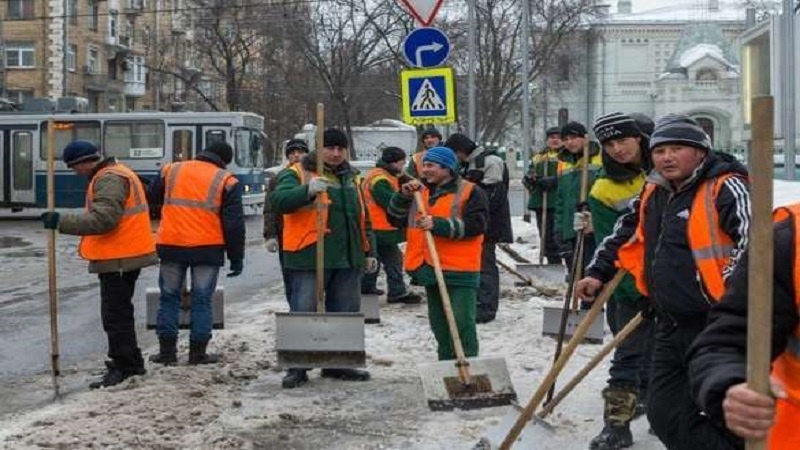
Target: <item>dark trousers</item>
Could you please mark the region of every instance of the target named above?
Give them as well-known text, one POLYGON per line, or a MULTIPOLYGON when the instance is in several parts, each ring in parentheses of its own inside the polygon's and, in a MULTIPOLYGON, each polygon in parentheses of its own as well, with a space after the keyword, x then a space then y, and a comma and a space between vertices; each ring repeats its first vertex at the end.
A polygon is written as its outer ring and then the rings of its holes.
POLYGON ((540 235, 545 230, 545 248, 539 252, 544 251, 544 256, 546 257, 549 264, 560 264, 562 259, 559 253, 559 246, 554 234, 554 210, 548 207, 546 225, 543 229, 543 208, 535 208, 536 220, 538 230, 540 235))
POLYGON ((650 376, 647 416, 652 429, 664 445, 670 450, 689 450, 693 449, 716 450, 724 450, 742 448, 743 442, 701 414, 689 392, 688 369, 685 358, 688 347, 704 327, 704 321, 689 325, 677 325, 671 319, 659 317, 656 327, 654 348, 650 376))
POLYGON ((144 364, 138 344, 135 330, 134 307, 132 302, 135 286, 140 270, 133 271, 104 273, 98 275, 100 283, 101 297, 101 316, 103 327, 108 339, 108 356, 113 362, 116 368, 123 371, 142 369, 144 364))
MULTIPOLYGON (((619 344, 614 353, 609 371, 608 385, 615 387, 626 387, 635 388, 639 390, 640 399, 646 398, 648 382, 649 363, 652 355, 653 325, 653 320, 645 320, 623 341, 619 344)), ((635 301, 628 299, 619 300, 613 297, 606 306, 606 318, 611 331, 614 336, 636 315, 641 308, 638 302, 647 302, 643 297, 635 301)))
POLYGON ((284 268, 284 252, 281 245, 279 245, 278 255, 281 268, 282 276, 284 287, 285 296, 290 305, 291 304, 292 286, 292 274, 293 272, 284 268))
POLYGON ((482 245, 481 264, 480 283, 478 291, 477 306, 477 314, 479 318, 488 319, 493 319, 496 315, 499 303, 499 272, 496 261, 496 246, 495 242, 485 239, 482 245))
MULTIPOLYGON (((387 296, 388 299, 396 299, 407 295, 407 291, 403 274, 403 254, 400 250, 397 244, 384 242, 378 239, 377 248, 377 257, 380 264, 386 274, 387 286, 388 291, 387 296)), ((374 291, 377 287, 377 281, 380 269, 372 273, 365 273, 362 278, 361 289, 367 291, 374 291)))

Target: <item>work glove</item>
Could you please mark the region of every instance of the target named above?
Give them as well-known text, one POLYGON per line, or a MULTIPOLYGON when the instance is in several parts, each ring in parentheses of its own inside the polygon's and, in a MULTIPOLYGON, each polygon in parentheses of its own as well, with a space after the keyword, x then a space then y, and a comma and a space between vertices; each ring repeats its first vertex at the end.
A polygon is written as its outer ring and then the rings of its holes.
POLYGON ((573 226, 574 231, 578 232, 582 231, 586 234, 591 234, 593 231, 591 220, 591 213, 587 211, 588 212, 578 212, 574 213, 573 226))
POLYGON ((522 179, 521 181, 524 187, 530 191, 531 191, 535 190, 536 186, 536 180, 532 177, 529 175, 525 175, 522 179))
POLYGON ((235 261, 231 261, 230 264, 230 271, 227 275, 227 277, 236 277, 240 275, 242 273, 243 269, 243 262, 242 260, 239 260, 235 261))
POLYGON ((278 243, 276 238, 268 238, 265 243, 267 251, 271 253, 275 253, 277 252, 279 248, 278 243))
POLYGON ((366 257, 365 260, 364 272, 368 274, 373 274, 377 272, 378 270, 378 262, 377 258, 371 257, 366 257))
POLYGON ((313 177, 308 183, 308 197, 311 198, 322 192, 326 192, 328 187, 328 182, 325 178, 321 177, 313 177))
POLYGON ((56 212, 45 212, 41 214, 40 218, 43 223, 45 229, 52 230, 57 230, 60 218, 60 213, 56 212))

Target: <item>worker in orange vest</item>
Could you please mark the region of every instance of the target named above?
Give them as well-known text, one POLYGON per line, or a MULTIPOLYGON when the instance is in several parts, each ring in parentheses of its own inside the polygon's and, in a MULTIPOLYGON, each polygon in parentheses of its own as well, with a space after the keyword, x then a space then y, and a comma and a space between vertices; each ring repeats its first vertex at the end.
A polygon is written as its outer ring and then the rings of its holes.
POLYGON ((768 437, 768 450, 800 450, 800 432, 797 428, 800 420, 800 284, 800 203, 775 210, 774 241, 772 343, 772 395, 757 394, 745 384, 748 323, 748 265, 745 256, 729 280, 728 287, 722 301, 714 306, 709 316, 709 324, 694 342, 688 354, 691 389, 698 404, 711 419, 725 424, 727 429, 744 439, 768 437))
POLYGON ((106 362, 107 370, 101 380, 90 384, 90 389, 113 386, 132 376, 146 374, 135 331, 134 307, 132 301, 136 282, 142 268, 157 264, 154 239, 151 228, 145 190, 138 176, 130 169, 112 157, 103 159, 99 147, 88 141, 76 140, 67 145, 63 152, 63 162, 76 173, 89 178, 85 211, 81 213, 61 214, 57 212, 46 212, 42 216, 45 228, 56 230, 62 233, 82 236, 79 247, 80 256, 89 261, 89 273, 97 273, 100 282, 101 318, 108 340, 108 356, 111 361, 106 362))
POLYGON ((652 429, 668 449, 727 449, 733 436, 720 435, 716 426, 701 415, 689 392, 685 354, 692 341, 704 328, 710 307, 723 296, 725 283, 747 245, 750 207, 746 169, 731 156, 713 152, 709 137, 695 121, 687 116, 675 114, 662 117, 657 122, 649 144, 654 169, 647 178, 642 193, 634 201, 631 212, 620 217, 612 234, 601 242, 586 272, 587 276, 576 284, 576 294, 587 301, 592 301, 602 284, 611 279, 619 266, 631 273, 639 292, 648 298, 656 313, 656 326, 647 404, 647 415, 652 429))
POLYGON ((169 365, 177 362, 177 345, 181 296, 186 279, 187 271, 191 270, 191 330, 189 338, 189 364, 216 364, 219 355, 207 353, 207 346, 212 336, 213 314, 211 302, 220 269, 224 265, 226 253, 230 263, 229 277, 239 276, 243 270, 245 231, 241 184, 225 167, 233 160, 233 150, 226 142, 214 142, 208 146, 193 160, 168 164, 163 167, 160 175, 150 188, 151 204, 162 204, 160 224, 157 237, 157 248, 161 263, 159 276, 160 302, 156 327, 160 351, 149 359, 153 362, 169 365))

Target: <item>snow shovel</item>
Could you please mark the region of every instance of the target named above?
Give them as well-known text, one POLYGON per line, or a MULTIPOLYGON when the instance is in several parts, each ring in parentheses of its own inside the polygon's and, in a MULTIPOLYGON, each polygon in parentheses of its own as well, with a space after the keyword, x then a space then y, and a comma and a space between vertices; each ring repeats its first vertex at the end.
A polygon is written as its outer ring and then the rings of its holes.
MULTIPOLYGON (((60 373, 60 360, 58 322, 58 304, 56 258, 56 230, 48 230, 48 245, 47 249, 48 267, 48 279, 50 330, 50 353, 54 397, 59 399, 60 395, 59 379, 60 373)), ((54 120, 50 118, 47 124, 47 208, 50 213, 55 212, 55 181, 54 177, 55 171, 55 143, 54 120)))
MULTIPOLYGON (((538 264, 517 264, 516 269, 533 280, 539 280, 548 284, 559 284, 563 283, 566 275, 565 268, 562 264, 552 264, 544 262, 546 248, 548 205, 548 192, 544 190, 542 200, 542 211, 539 252, 539 259, 538 264)), ((548 176, 548 165, 546 159, 543 170, 543 177, 548 176)))
POLYGON ((547 435, 546 431, 551 427, 544 425, 543 419, 535 417, 534 413, 541 403, 549 389, 554 385, 556 377, 560 374, 596 317, 600 315, 606 302, 623 277, 625 272, 620 270, 604 287, 584 319, 556 362, 552 366, 526 406, 519 415, 515 410, 510 412, 511 417, 505 417, 498 426, 488 431, 478 444, 482 450, 498 449, 508 450, 515 444, 521 449, 529 449, 536 448, 547 435))
MULTIPOLYGON (((753 98, 752 115, 753 119, 752 150, 749 160, 751 180, 751 195, 752 215, 748 248, 749 260, 748 280, 747 367, 747 383, 749 388, 763 395, 770 395, 771 343, 773 307, 773 277, 774 261, 772 208, 773 194, 773 98, 769 96, 753 98)), ((767 448, 766 439, 746 440, 746 450, 762 450, 767 448)))
MULTIPOLYGON (((316 312, 300 312, 276 313, 276 348, 279 364, 286 368, 354 368, 366 366, 364 315, 360 313, 331 313, 325 311, 324 272, 324 236, 326 224, 323 215, 328 203, 328 195, 318 194, 316 200, 317 215, 316 232, 318 237, 316 249, 316 312)), ((316 146, 318 171, 324 166, 323 157, 324 106, 320 103, 317 107, 317 123, 316 146)))
MULTIPOLYGON (((501 358, 474 357, 467 359, 464 354, 449 295, 432 233, 426 229, 425 238, 427 247, 433 261, 434 270, 449 330, 453 340, 453 345, 457 361, 444 361, 433 363, 421 364, 419 368, 429 408, 434 411, 448 411, 457 408, 464 410, 507 405, 516 400, 517 396, 512 384, 505 360, 501 358)), ((425 214, 425 205, 419 192, 415 192, 414 196, 419 211, 425 214)))

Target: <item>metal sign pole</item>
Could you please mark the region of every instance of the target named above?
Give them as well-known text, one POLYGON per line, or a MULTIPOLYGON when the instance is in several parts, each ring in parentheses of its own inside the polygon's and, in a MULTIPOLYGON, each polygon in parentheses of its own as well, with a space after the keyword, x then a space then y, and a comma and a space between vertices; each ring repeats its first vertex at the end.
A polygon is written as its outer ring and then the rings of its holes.
POLYGON ((468 0, 468 25, 469 29, 468 50, 469 57, 468 80, 468 134, 471 139, 475 141, 480 140, 476 134, 476 76, 475 72, 477 69, 477 33, 476 10, 475 0, 468 0))

